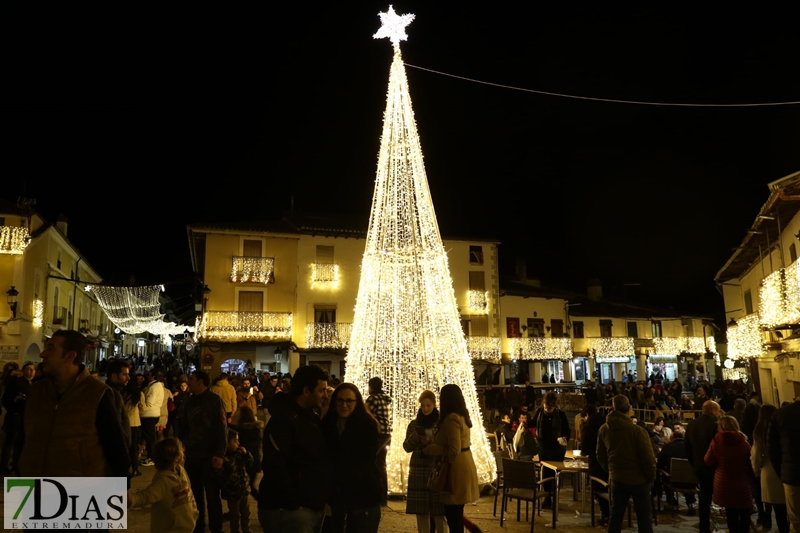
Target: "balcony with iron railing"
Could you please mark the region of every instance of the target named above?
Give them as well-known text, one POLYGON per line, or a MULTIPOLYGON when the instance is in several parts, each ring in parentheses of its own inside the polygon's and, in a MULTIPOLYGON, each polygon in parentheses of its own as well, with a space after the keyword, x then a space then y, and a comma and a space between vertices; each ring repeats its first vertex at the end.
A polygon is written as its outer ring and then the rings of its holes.
POLYGON ((57 326, 69 327, 72 323, 72 314, 67 311, 69 310, 65 307, 61 307, 57 306, 53 310, 52 321, 52 325, 57 326))
POLYGON ((306 325, 306 347, 316 349, 340 349, 347 348, 349 344, 352 328, 352 323, 340 323, 310 323, 306 325))
POLYGON ((203 318, 199 328, 198 334, 201 339, 207 341, 229 342, 248 341, 282 341, 291 340, 292 334, 292 313, 284 312, 219 311, 208 311, 203 314, 203 318))
POLYGON ((259 283, 261 284, 274 283, 274 258, 270 257, 233 256, 232 260, 231 281, 241 283, 259 283))
POLYGON ((482 361, 499 362, 501 358, 501 341, 500 337, 481 336, 468 336, 466 339, 468 352, 472 360, 482 361))
POLYGON ((15 255, 22 254, 30 241, 30 235, 26 227, 15 226, 0 226, 0 254, 13 254, 15 255))

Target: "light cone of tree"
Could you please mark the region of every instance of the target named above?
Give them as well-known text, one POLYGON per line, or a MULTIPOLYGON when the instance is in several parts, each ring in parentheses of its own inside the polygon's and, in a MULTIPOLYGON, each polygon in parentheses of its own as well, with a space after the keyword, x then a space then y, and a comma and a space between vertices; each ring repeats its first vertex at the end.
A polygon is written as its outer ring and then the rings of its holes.
POLYGON ((439 231, 427 180, 403 62, 399 47, 395 42, 373 201, 349 350, 346 362, 346 380, 355 384, 366 396, 368 379, 379 376, 383 381, 385 392, 392 397, 393 428, 391 444, 387 459, 389 493, 402 493, 406 491, 409 455, 402 447, 409 422, 417 416, 419 394, 427 388, 437 393, 444 384, 456 384, 462 389, 473 424, 471 447, 481 484, 493 481, 495 469, 494 458, 484 431, 473 370, 461 324, 446 254, 439 231))

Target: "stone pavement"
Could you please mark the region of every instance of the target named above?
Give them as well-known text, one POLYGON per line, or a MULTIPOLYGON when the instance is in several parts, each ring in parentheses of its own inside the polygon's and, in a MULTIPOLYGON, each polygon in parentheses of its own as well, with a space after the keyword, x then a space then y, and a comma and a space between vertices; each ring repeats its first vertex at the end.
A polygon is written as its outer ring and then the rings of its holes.
MULTIPOLYGON (((512 502, 503 529, 499 523, 499 516, 493 517, 494 495, 484 494, 479 501, 465 507, 465 515, 479 527, 483 533, 495 532, 526 533, 530 531, 530 523, 525 521, 524 504, 522 508, 522 521, 516 522, 516 502, 512 502)), ((590 532, 601 532, 602 528, 591 526, 589 501, 583 511, 581 502, 572 501, 572 489, 568 486, 561 490, 559 519, 557 530, 569 533, 590 532)), ((397 533, 416 533, 416 521, 414 516, 405 514, 405 502, 399 498, 391 498, 388 506, 382 509, 383 514, 379 531, 397 533)), ((681 506, 684 514, 673 515, 663 511, 659 516, 659 525, 654 527, 654 532, 687 533, 698 533, 697 518, 685 516, 685 506, 681 506)), ((129 510, 128 531, 136 533, 146 533, 150 531, 150 513, 149 508, 129 510)), ((539 516, 535 516, 535 529, 540 532, 551 530, 552 512, 544 509, 539 516)), ((155 472, 154 467, 142 467, 143 476, 134 478, 132 485, 134 490, 148 486, 155 472)), ((255 533, 263 532, 257 520, 257 508, 255 500, 251 499, 251 530, 255 533)), ((626 521, 622 528, 632 531, 636 531, 635 513, 633 527, 628 529, 626 521)), ((230 532, 230 525, 226 521, 223 531, 230 532)))

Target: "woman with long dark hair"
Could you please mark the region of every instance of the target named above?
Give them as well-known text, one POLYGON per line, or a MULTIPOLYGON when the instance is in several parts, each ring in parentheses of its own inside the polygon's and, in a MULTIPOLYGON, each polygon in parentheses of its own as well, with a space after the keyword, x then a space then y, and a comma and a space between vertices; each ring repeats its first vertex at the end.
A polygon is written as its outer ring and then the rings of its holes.
POLYGON ((380 521, 381 485, 376 461, 379 445, 378 421, 366 409, 361 393, 353 383, 342 383, 333 392, 328 410, 322 420, 322 427, 332 469, 333 488, 329 503, 332 511, 331 526, 325 528, 336 533, 344 532, 346 523, 348 533, 377 533, 380 521))
POLYGON ((464 504, 478 500, 479 494, 477 472, 471 451, 470 431, 472 424, 461 389, 455 383, 443 386, 440 392, 440 424, 433 441, 424 450, 425 454, 434 456, 441 455, 449 466, 445 485, 439 497, 444 506, 444 512, 451 533, 464 533, 463 514, 464 504))
POLYGON ((403 446, 406 452, 412 453, 410 461, 408 481, 406 513, 416 515, 418 533, 431 533, 429 515, 434 515, 436 533, 444 533, 444 508, 439 500, 439 493, 428 488, 427 484, 434 462, 435 457, 424 454, 423 449, 433 441, 439 418, 439 412, 436 407, 436 398, 433 392, 428 389, 421 393, 419 400, 420 407, 416 418, 409 423, 403 446))
POLYGON ((131 431, 131 443, 129 451, 132 467, 132 476, 140 476, 139 465, 140 444, 142 439, 141 434, 141 428, 140 409, 145 408, 145 403, 144 396, 139 387, 138 379, 130 379, 121 392, 127 414, 129 419, 131 431))
POLYGON ((765 404, 759 410, 757 422, 753 432, 753 446, 751 452, 751 461, 755 476, 760 481, 761 493, 761 498, 764 503, 764 520, 762 524, 765 530, 772 528, 772 509, 775 513, 776 523, 779 533, 788 533, 790 529, 783 483, 775 471, 769 456, 768 437, 771 420, 778 408, 773 405, 765 404))

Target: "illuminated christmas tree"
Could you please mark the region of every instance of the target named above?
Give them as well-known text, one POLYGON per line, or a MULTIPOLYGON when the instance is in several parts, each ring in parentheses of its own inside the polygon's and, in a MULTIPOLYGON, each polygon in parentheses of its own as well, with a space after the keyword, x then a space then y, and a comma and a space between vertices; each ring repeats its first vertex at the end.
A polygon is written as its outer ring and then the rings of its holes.
POLYGON ((390 493, 401 493, 406 491, 409 454, 402 449, 408 423, 417 415, 419 393, 428 388, 436 392, 445 384, 454 383, 462 388, 473 423, 472 448, 480 483, 490 483, 495 475, 494 458, 484 433, 472 366, 461 324, 448 264, 430 195, 399 42, 406 39, 405 28, 413 19, 413 15, 397 15, 390 5, 388 12, 380 14, 382 26, 374 38, 390 38, 394 47, 374 194, 347 364, 346 378, 366 394, 370 377, 382 377, 385 391, 393 398, 393 437, 387 460, 390 493))

